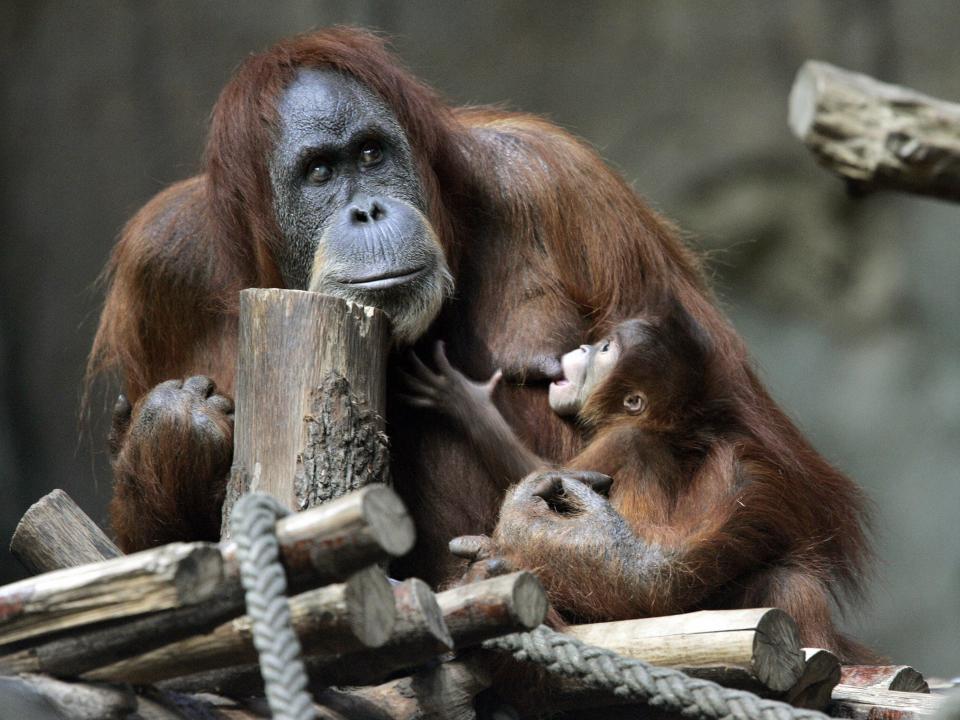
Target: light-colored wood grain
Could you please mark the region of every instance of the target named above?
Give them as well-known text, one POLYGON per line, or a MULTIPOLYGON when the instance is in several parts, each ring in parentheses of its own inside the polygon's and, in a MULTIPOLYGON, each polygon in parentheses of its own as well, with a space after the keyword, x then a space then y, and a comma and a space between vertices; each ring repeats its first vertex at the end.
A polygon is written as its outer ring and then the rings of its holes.
POLYGON ((945 697, 922 693, 915 693, 869 688, 862 688, 839 684, 834 688, 829 713, 832 717, 852 718, 856 720, 912 720, 936 715, 945 697))
POLYGON ((200 603, 213 597, 224 579, 223 560, 217 546, 206 543, 175 543, 127 556, 38 575, 0 588, 0 645, 93 623, 200 603))
MULTIPOLYGON (((308 444, 306 418, 313 410, 311 395, 334 374, 346 381, 353 394, 371 414, 372 430, 381 432, 385 400, 385 372, 389 341, 389 321, 381 311, 310 292, 274 289, 249 289, 241 292, 233 466, 224 507, 224 537, 228 535, 230 509, 238 496, 249 489, 269 492, 293 509, 304 510, 310 498, 336 496, 370 481, 367 467, 344 467, 337 486, 319 490, 314 487, 295 487, 298 459, 308 444)), ((344 454, 343 462, 353 456, 344 454)))
POLYGON ((28 570, 34 573, 42 573, 122 556, 122 552, 63 490, 57 489, 44 496, 30 507, 22 517, 11 539, 10 550, 28 570))
POLYGON ((586 643, 609 649, 625 656, 644 660, 654 664, 682 668, 714 667, 715 678, 719 681, 723 668, 729 666, 737 676, 745 669, 763 685, 774 692, 784 692, 792 688, 802 674, 805 662, 795 624, 787 614, 776 608, 718 611, 704 611, 680 615, 573 626, 565 631, 586 643))
POLYGON ((822 62, 808 61, 800 68, 789 99, 789 123, 793 132, 825 167, 847 179, 860 190, 886 188, 960 201, 960 105, 930 97, 906 88, 880 82, 868 76, 847 71, 822 62))

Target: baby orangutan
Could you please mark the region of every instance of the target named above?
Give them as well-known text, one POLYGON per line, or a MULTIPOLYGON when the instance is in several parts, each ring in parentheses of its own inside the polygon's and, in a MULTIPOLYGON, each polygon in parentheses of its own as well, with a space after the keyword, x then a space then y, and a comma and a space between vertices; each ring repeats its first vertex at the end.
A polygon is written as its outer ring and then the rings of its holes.
POLYGON ((777 450, 748 432, 721 372, 716 371, 709 339, 680 306, 672 304, 666 314, 623 321, 603 341, 567 353, 562 359, 564 378, 549 385, 549 404, 556 413, 574 418, 590 434, 587 446, 561 469, 552 469, 522 444, 492 401, 500 373, 482 383, 473 382, 449 364, 441 344, 436 347, 434 372, 414 357, 409 402, 444 413, 467 435, 493 477, 524 478, 507 491, 493 536, 469 536, 453 539, 450 550, 469 559, 502 558, 507 568, 535 570, 549 592, 552 603, 566 621, 603 621, 715 608, 780 606, 797 620, 804 645, 829 648, 850 659, 860 650, 834 630, 830 604, 856 583, 855 571, 845 562, 861 535, 851 536, 851 522, 858 533, 862 499, 855 484, 828 466, 823 476, 809 477, 801 468, 778 461, 777 450))

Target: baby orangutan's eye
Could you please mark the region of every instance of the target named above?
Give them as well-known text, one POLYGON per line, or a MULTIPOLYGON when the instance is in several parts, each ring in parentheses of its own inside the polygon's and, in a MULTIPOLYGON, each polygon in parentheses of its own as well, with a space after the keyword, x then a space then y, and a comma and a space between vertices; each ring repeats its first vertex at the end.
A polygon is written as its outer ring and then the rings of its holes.
POLYGON ((640 393, 632 393, 625 396, 623 404, 628 413, 633 414, 639 414, 646 408, 646 398, 640 393))

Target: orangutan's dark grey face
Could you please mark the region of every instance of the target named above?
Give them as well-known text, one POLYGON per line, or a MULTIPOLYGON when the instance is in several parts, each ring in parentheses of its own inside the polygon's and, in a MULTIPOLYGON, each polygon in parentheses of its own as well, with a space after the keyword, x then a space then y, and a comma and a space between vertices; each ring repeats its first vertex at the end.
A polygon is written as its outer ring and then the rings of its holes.
POLYGON ((412 342, 426 330, 452 288, 452 280, 441 248, 426 215, 422 188, 409 143, 391 108, 354 78, 332 70, 302 70, 282 95, 278 108, 280 121, 276 147, 269 165, 278 223, 284 240, 277 261, 287 288, 311 290, 382 309, 392 318, 395 337, 402 342, 412 342))

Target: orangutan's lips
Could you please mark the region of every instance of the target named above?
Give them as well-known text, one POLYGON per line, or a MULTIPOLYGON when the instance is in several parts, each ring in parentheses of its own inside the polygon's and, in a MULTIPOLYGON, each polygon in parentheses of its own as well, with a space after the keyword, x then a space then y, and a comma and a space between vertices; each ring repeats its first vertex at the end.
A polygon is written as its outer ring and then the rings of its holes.
POLYGON ((369 289, 384 289, 393 287, 404 284, 413 280, 423 274, 426 270, 426 265, 412 270, 394 271, 362 278, 343 279, 340 282, 351 287, 369 289))

